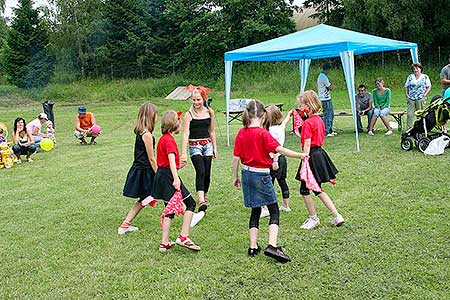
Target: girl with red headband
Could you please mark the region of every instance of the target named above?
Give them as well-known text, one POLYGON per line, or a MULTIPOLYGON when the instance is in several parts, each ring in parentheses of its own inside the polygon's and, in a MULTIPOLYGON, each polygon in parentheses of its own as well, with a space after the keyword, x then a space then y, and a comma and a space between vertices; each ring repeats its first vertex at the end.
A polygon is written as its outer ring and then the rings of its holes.
POLYGON ((217 157, 217 147, 215 131, 214 116, 214 111, 208 105, 208 98, 207 94, 211 92, 211 89, 200 86, 194 86, 190 85, 186 89, 192 93, 191 98, 192 105, 184 117, 181 163, 187 163, 187 150, 189 144, 189 154, 196 173, 196 190, 198 195, 199 203, 198 213, 195 214, 192 220, 191 227, 195 226, 203 217, 209 204, 207 195, 209 190, 211 175, 211 169, 212 159, 217 157))

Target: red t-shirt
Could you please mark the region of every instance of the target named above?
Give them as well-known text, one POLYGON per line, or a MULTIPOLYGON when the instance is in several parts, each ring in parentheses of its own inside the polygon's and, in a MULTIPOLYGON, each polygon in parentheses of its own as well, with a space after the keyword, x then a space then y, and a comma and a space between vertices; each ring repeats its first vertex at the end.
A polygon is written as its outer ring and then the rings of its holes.
POLYGON ((311 139, 311 147, 316 146, 322 146, 324 142, 325 136, 325 126, 323 121, 320 116, 316 115, 312 115, 306 119, 302 126, 301 139, 301 144, 303 148, 305 139, 311 139))
POLYGON ((178 148, 176 142, 174 138, 171 134, 167 133, 162 135, 158 142, 157 149, 157 163, 158 167, 170 167, 169 159, 167 154, 174 153, 175 155, 176 168, 180 169, 180 160, 178 148))
POLYGON ((236 138, 234 148, 234 155, 240 158, 242 164, 250 167, 261 168, 269 168, 272 164, 272 159, 269 155, 269 153, 275 153, 277 147, 281 145, 271 135, 267 130, 260 127, 249 127, 240 129, 236 138))

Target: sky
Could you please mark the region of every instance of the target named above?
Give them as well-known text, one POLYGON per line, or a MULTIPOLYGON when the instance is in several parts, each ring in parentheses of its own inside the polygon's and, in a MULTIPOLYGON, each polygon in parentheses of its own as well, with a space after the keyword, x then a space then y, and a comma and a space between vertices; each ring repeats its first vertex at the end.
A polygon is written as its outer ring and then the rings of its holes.
MULTIPOLYGON (((5 15, 7 17, 11 17, 12 13, 12 7, 16 7, 18 1, 16 0, 6 0, 6 4, 5 15)), ((35 4, 35 6, 40 6, 44 5, 48 3, 48 1, 44 0, 34 0, 35 4)), ((296 5, 300 5, 304 0, 294 0, 294 2, 296 5)))

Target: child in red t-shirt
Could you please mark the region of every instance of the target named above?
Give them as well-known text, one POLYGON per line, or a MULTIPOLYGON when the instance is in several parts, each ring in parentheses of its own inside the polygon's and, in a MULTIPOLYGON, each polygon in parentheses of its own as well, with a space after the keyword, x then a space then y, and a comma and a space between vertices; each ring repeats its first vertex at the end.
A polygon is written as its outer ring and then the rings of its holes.
MULTIPOLYGON (((314 191, 314 194, 319 197, 327 208, 329 209, 333 216, 332 224, 336 226, 340 226, 344 223, 344 219, 338 212, 330 197, 325 192, 321 190, 321 183, 330 182, 334 184, 338 171, 325 151, 320 147, 323 145, 325 137, 325 128, 324 123, 319 115, 322 110, 321 102, 315 92, 311 90, 305 92, 297 97, 297 101, 300 109, 308 115, 308 117, 302 126, 301 139, 301 143, 303 151, 307 156, 310 169, 318 186, 318 191, 314 191)), ((309 216, 300 228, 304 229, 312 229, 320 224, 310 192, 305 181, 300 175, 302 167, 306 167, 303 160, 297 172, 296 180, 301 180, 300 192, 303 198, 309 214, 309 216)))
POLYGON ((157 149, 157 170, 153 184, 152 193, 153 198, 157 200, 163 200, 166 206, 176 191, 181 190, 183 202, 186 208, 184 214, 181 232, 175 242, 170 242, 169 239, 170 228, 175 214, 164 215, 162 225, 162 241, 159 247, 160 251, 166 251, 177 244, 190 249, 198 251, 201 248, 193 242, 189 236, 189 229, 193 214, 196 204, 192 196, 179 177, 177 171, 180 167, 180 157, 177 145, 173 135, 179 133, 180 127, 180 121, 175 111, 169 110, 164 113, 161 121, 162 135, 158 142, 157 149))
POLYGON ((263 253, 267 256, 272 257, 281 262, 288 262, 290 259, 277 244, 279 224, 279 210, 270 172, 270 168, 272 164, 272 159, 270 153, 280 153, 289 157, 302 158, 303 154, 289 150, 281 146, 271 135, 267 130, 261 127, 267 115, 264 105, 259 101, 253 100, 248 105, 243 114, 243 122, 244 128, 240 129, 236 138, 234 148, 233 171, 234 179, 233 186, 238 189, 241 188, 241 182, 238 175, 239 167, 239 160, 242 164, 242 186, 245 207, 251 208, 251 213, 249 225, 250 245, 248 249, 248 255, 252 257, 258 254, 261 250, 257 243, 258 236, 259 220, 262 206, 266 205, 270 213, 269 230, 269 242, 263 253))

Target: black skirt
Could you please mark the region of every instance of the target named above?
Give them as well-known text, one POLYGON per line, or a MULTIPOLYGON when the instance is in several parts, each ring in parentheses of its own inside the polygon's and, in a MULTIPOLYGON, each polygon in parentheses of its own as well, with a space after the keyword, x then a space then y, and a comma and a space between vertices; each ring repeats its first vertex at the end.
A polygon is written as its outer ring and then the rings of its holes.
MULTIPOLYGON (((168 202, 176 191, 172 184, 174 179, 171 172, 169 168, 158 167, 153 184, 152 192, 151 194, 153 198, 159 200, 163 200, 164 202, 168 202)), ((181 185, 180 186, 183 198, 183 200, 191 196, 190 192, 186 188, 180 178, 181 185)))
POLYGON ((272 178, 281 179, 286 179, 287 177, 287 161, 285 156, 284 155, 280 155, 278 159, 278 163, 279 167, 277 170, 273 170, 271 166, 270 170, 270 174, 272 178))
MULTIPOLYGON (((318 184, 319 183, 327 183, 332 179, 336 179, 336 174, 337 176, 338 171, 326 152, 320 147, 312 147, 310 150, 310 156, 309 161, 311 170, 318 184)), ((300 180, 300 173, 303 161, 302 161, 298 169, 295 179, 300 180)))
POLYGON ((123 195, 132 198, 139 198, 139 201, 141 201, 150 195, 152 190, 155 174, 152 168, 146 168, 142 169, 132 166, 129 171, 126 180, 123 190, 123 195))

